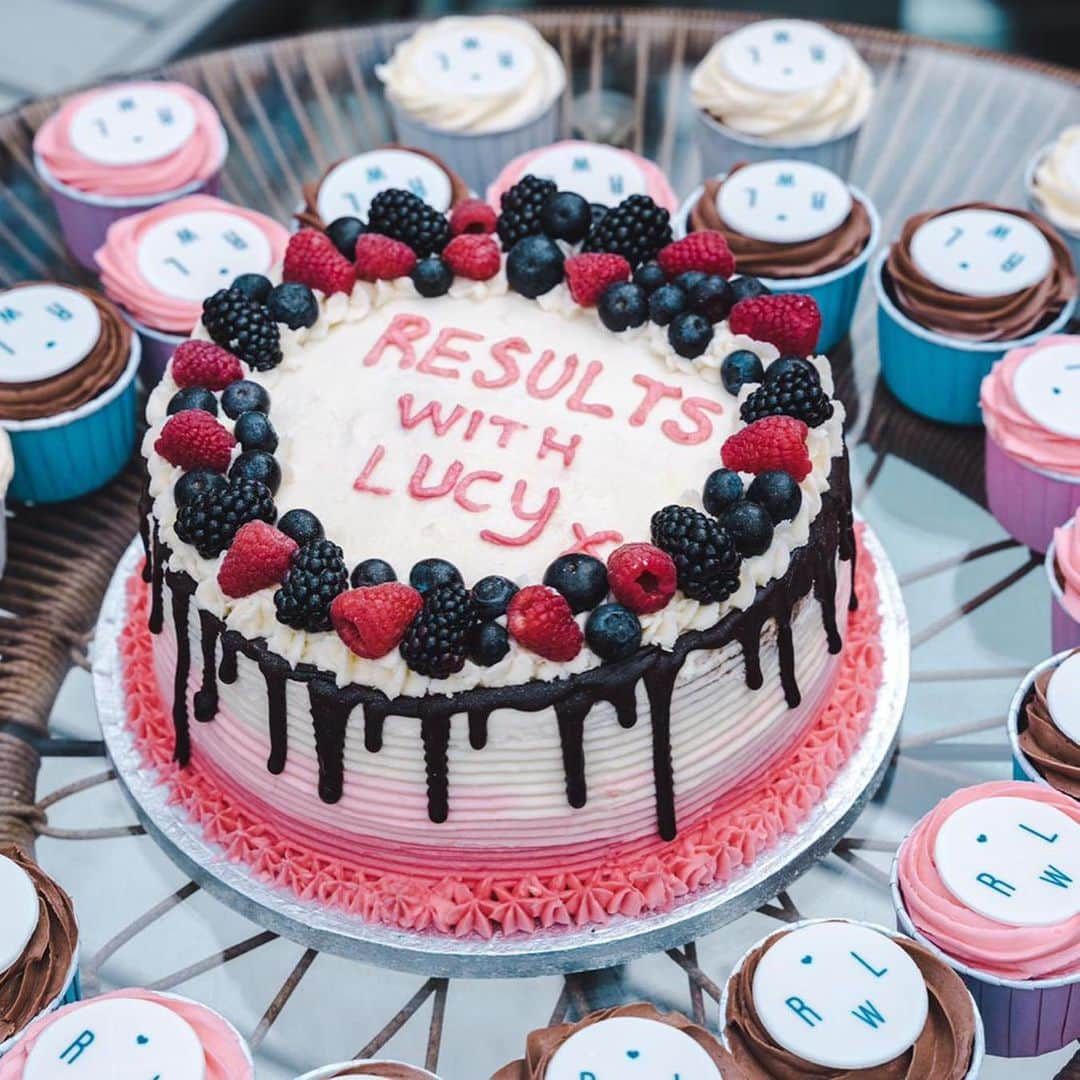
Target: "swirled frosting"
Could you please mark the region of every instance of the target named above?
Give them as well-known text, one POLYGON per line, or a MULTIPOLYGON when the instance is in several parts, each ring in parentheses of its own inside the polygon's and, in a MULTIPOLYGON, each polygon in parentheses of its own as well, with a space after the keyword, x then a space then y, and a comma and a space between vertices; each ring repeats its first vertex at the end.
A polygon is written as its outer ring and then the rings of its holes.
POLYGON ((1062 588, 1065 609, 1080 622, 1080 511, 1071 523, 1056 529, 1054 535, 1055 569, 1058 580, 1062 588))
POLYGON ((718 1039, 705 1029, 678 1013, 661 1013, 652 1004, 641 1003, 594 1012, 577 1023, 560 1025, 534 1031, 527 1037, 525 1057, 502 1067, 491 1080, 544 1080, 554 1055, 570 1038, 585 1028, 613 1018, 631 1018, 648 1020, 672 1027, 685 1034, 700 1045, 719 1069, 724 1080, 748 1080, 747 1076, 721 1044, 718 1039))
POLYGON ((1077 180, 1077 164, 1080 160, 1080 125, 1073 125, 1064 130, 1049 150, 1037 164, 1032 179, 1030 193, 1041 212, 1054 224, 1070 232, 1080 233, 1080 184, 1077 180))
POLYGON ((72 903, 67 894, 54 882, 19 848, 12 846, 0 847, 0 856, 12 860, 28 874, 39 897, 39 916, 37 925, 18 960, 7 970, 0 973, 0 1044, 20 1031, 59 998, 66 986, 78 940, 78 935, 72 903))
POLYGON ((1080 747, 1055 725, 1048 706, 1047 688, 1055 669, 1049 669, 1038 676, 1023 706, 1023 715, 1020 721, 1019 744, 1025 756, 1051 786, 1075 799, 1080 799, 1080 747))
POLYGON ((418 121, 436 129, 476 135, 506 131, 529 122, 541 115, 562 93, 566 84, 565 68, 558 54, 528 22, 514 18, 495 16, 452 16, 424 24, 413 36, 398 44, 389 60, 376 68, 376 74, 383 83, 388 99, 418 121), (426 52, 432 43, 452 34, 477 30, 494 32, 511 37, 520 48, 531 53, 532 62, 525 82, 508 88, 447 94, 445 87, 427 76, 426 52))
POLYGON ((994 797, 1013 797, 1047 803, 1080 823, 1080 803, 1055 790, 1020 781, 1000 781, 961 789, 942 801, 915 825, 899 852, 899 884, 905 911, 916 929, 951 959, 984 972, 1010 980, 1033 980, 1075 975, 1080 969, 1080 914, 1058 925, 1029 927, 1007 925, 990 919, 965 906, 947 889, 934 863, 934 852, 938 831, 952 814, 970 803, 994 797))
POLYGON ((765 90, 750 86, 733 76, 724 61, 724 38, 716 43, 694 71, 691 80, 691 96, 694 105, 733 130, 755 137, 786 145, 798 145, 820 142, 849 133, 860 125, 869 111, 873 98, 873 82, 869 68, 850 43, 840 38, 846 54, 840 71, 833 80, 810 89, 791 92, 765 90))
POLYGON ((771 1037, 757 1013, 753 992, 753 981, 758 965, 767 951, 790 931, 782 931, 748 953, 728 983, 725 1040, 747 1080, 846 1080, 857 1077, 867 1080, 962 1080, 970 1069, 976 1023, 971 999, 960 977, 919 944, 899 936, 893 939, 914 961, 926 981, 930 1007, 924 1029, 910 1050, 880 1066, 854 1070, 839 1069, 813 1064, 783 1048, 771 1037))
MULTIPOLYGON (((691 210, 688 223, 690 231, 712 230, 722 232, 726 237, 740 273, 772 279, 806 278, 826 273, 848 264, 864 250, 871 234, 870 216, 864 204, 853 196, 851 212, 837 228, 822 236, 794 243, 777 243, 749 237, 729 227, 720 214, 718 200, 724 182, 721 178, 706 181, 702 194, 691 210)), ((732 167, 731 175, 743 166, 743 162, 732 167)))
POLYGON ((195 195, 120 219, 109 228, 105 243, 94 255, 99 267, 102 286, 107 296, 140 323, 158 331, 187 335, 201 318, 202 302, 168 295, 153 287, 140 271, 138 257, 141 242, 148 232, 161 222, 181 215, 209 211, 225 211, 248 220, 265 234, 271 249, 271 265, 279 265, 283 257, 289 234, 285 228, 266 215, 205 195, 195 195))
POLYGON ((905 222, 898 241, 892 245, 884 271, 885 283, 898 307, 915 322, 928 329, 957 338, 974 341, 1012 341, 1033 333, 1053 320, 1077 290, 1077 275, 1068 249, 1056 232, 1034 214, 985 202, 972 202, 959 206, 916 214, 905 222), (1054 267, 1047 276, 1030 287, 1005 296, 981 297, 968 296, 942 288, 924 275, 912 257, 911 244, 915 234, 926 221, 943 214, 966 209, 990 210, 1023 218, 1038 228, 1051 246, 1054 267))
MULTIPOLYGON (((170 91, 188 102, 194 111, 196 122, 193 134, 179 149, 157 160, 129 165, 111 165, 89 159, 77 150, 71 138, 72 122, 80 110, 103 92, 100 88, 76 95, 65 102, 39 129, 34 138, 34 150, 56 180, 75 189, 98 195, 120 197, 139 197, 172 192, 194 183, 207 180, 221 168, 225 155, 226 137, 216 110, 204 96, 185 84, 172 82, 155 84, 130 83, 133 90, 146 85, 170 91)), ((109 92, 120 88, 109 85, 109 92)))
POLYGON ((984 422, 989 436, 1011 457, 1030 467, 1073 477, 1080 478, 1080 441, 1047 428, 1027 413, 1019 403, 1014 388, 1017 371, 1027 358, 1046 348, 1056 345, 1075 344, 1078 339, 1065 335, 1043 337, 1036 345, 1010 350, 982 381, 980 396, 984 422))
POLYGON ((93 303, 99 313, 101 330, 97 343, 82 361, 73 367, 54 376, 32 382, 6 383, 0 380, 0 420, 21 421, 56 415, 77 408, 101 395, 121 377, 129 359, 131 344, 131 329, 109 301, 96 292, 65 286, 81 293, 93 303))

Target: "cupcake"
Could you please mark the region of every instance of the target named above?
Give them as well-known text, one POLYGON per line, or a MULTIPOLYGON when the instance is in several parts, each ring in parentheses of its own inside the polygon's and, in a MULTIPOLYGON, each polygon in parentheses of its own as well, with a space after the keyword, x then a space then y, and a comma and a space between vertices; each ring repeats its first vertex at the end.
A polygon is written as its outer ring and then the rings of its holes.
POLYGON ((1067 523, 1055 530, 1053 541, 1047 551, 1045 565, 1052 598, 1052 619, 1051 634, 1053 650, 1057 653, 1067 649, 1080 648, 1080 530, 1077 526, 1080 521, 1080 510, 1067 523))
POLYGON ((873 278, 878 300, 878 339, 882 374, 890 390, 906 407, 931 419, 957 424, 979 424, 979 386, 994 364, 1011 350, 1026 346, 1065 327, 1075 307, 1077 276, 1071 255, 1057 233, 1031 213, 979 202, 920 214, 907 220, 897 241, 875 261, 873 278))
POLYGON ((288 230, 265 215, 204 195, 196 195, 126 218, 112 227, 95 255, 105 293, 118 305, 142 341, 142 379, 149 388, 158 382, 173 351, 188 336, 202 315, 202 300, 246 273, 264 274, 281 262, 288 239, 288 230))
POLYGON ((743 956, 729 978, 721 1005, 725 1042, 747 1080, 770 1080, 775 1077, 846 1078, 853 1076, 921 1080, 964 1080, 977 1077, 983 1056, 983 1030, 973 999, 959 976, 919 944, 870 924, 838 919, 802 921, 762 939, 743 956))
POLYGON ((137 989, 124 989, 64 1007, 34 1023, 0 1062, 0 1080, 41 1080, 58 1075, 56 1062, 63 1062, 62 1076, 86 1080, 117 1076, 188 1077, 204 1080, 254 1080, 254 1065, 246 1043, 228 1021, 206 1007, 183 997, 137 989))
POLYGON ((868 261, 879 240, 880 222, 870 198, 824 167, 794 159, 736 164, 727 175, 711 179, 689 196, 676 219, 676 235, 707 229, 725 234, 739 273, 760 279, 773 293, 802 293, 812 295, 820 308, 823 324, 816 349, 825 353, 835 347, 848 332, 868 261))
POLYGON ((6 497, 14 472, 14 459, 10 439, 5 429, 0 425, 0 578, 6 568, 7 550, 6 521, 6 497))
POLYGON ((302 209, 295 215, 299 224, 323 230, 336 219, 344 217, 366 218, 372 198, 381 191, 396 188, 410 191, 441 212, 446 213, 470 195, 468 187, 458 174, 433 154, 418 148, 392 144, 338 161, 327 169, 318 181, 304 186, 302 209))
POLYGON ((1023 1057, 1053 1052, 1080 1037, 1080 1009, 1076 1008, 1077 984, 1080 979, 1080 803, 1050 787, 1014 781, 1000 781, 963 789, 948 797, 917 823, 902 843, 893 866, 892 891, 901 930, 917 940, 964 978, 982 1016, 989 1055, 1023 1057))
POLYGON ((1050 545, 1056 527, 1080 508, 1080 364, 1080 337, 1054 335, 1042 338, 1036 345, 1010 350, 983 380, 979 397, 986 431, 985 467, 988 504, 995 517, 1015 539, 1041 553, 1050 545))
POLYGON ((354 1060, 327 1066, 313 1070, 298 1078, 298 1080, 329 1080, 333 1078, 358 1076, 367 1077, 371 1080, 440 1080, 436 1075, 423 1069, 400 1062, 368 1060, 358 1062, 354 1060))
POLYGON ((73 498, 97 489, 114 477, 129 460, 135 443, 136 411, 135 376, 139 361, 138 343, 112 303, 94 292, 54 283, 28 283, 0 293, 0 347, 6 356, 0 375, 0 424, 10 435, 15 466, 8 497, 24 502, 52 502, 73 498))
POLYGON ((691 97, 697 111, 699 140, 705 176, 723 173, 739 160, 761 161, 781 157, 815 162, 846 178, 850 170, 858 131, 873 101, 873 81, 868 67, 848 40, 817 24, 799 20, 777 19, 753 22, 717 41, 691 75, 691 97))
POLYGON ((683 1080, 746 1080, 718 1039, 702 1027, 677 1013, 662 1013, 649 1004, 636 1004, 596 1012, 577 1022, 530 1032, 524 1058, 506 1065, 493 1076, 491 1080, 576 1080, 580 1077, 626 1077, 627 1062, 631 1060, 642 1077, 678 1076, 683 1080))
POLYGON ((612 207, 633 194, 649 195, 655 203, 675 213, 678 201, 665 175, 656 164, 630 151, 603 144, 577 140, 564 141, 520 155, 506 164, 487 190, 487 201, 498 210, 502 194, 528 174, 555 182, 559 189, 576 192, 593 204, 612 207))
POLYGON ((566 85, 566 71, 558 54, 530 24, 519 19, 499 16, 453 16, 423 24, 414 35, 398 44, 389 60, 375 69, 391 107, 399 142, 422 146, 435 153, 460 174, 474 191, 481 193, 506 161, 528 150, 548 144, 556 138, 559 124, 558 103, 566 85))
POLYGON ((78 932, 71 900, 64 891, 19 849, 13 846, 0 846, 0 894, 4 916, 0 921, 0 1058, 13 1047, 32 1023, 61 1005, 78 1000, 79 992, 77 970, 78 932))
POLYGON ((1026 186, 1032 206, 1058 230, 1069 245, 1075 262, 1080 264, 1080 125, 1074 125, 1065 129, 1054 143, 1041 149, 1030 164, 1025 178, 1026 186))
POLYGON ((228 148, 227 137, 215 109, 205 97, 180 82, 138 82, 98 88, 72 97, 40 127, 34 138, 34 164, 40 178, 48 186, 66 244, 74 257, 84 267, 95 270, 94 254, 103 242, 109 226, 120 219, 194 192, 217 193, 228 148))
POLYGON ((1080 801, 1080 650, 1061 652, 1040 664, 1026 676, 1013 699, 1008 720, 1008 730, 1013 752, 1015 778, 1044 784, 1080 801))

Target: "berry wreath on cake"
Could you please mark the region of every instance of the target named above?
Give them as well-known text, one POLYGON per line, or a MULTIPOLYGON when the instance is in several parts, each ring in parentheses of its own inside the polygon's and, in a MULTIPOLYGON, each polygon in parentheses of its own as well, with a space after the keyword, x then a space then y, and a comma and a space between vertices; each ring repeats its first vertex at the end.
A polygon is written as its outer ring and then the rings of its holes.
POLYGON ((878 601, 871 559, 858 558, 842 420, 826 358, 812 355, 821 319, 809 297, 771 295, 756 279, 738 276, 723 236, 703 231, 673 243, 666 211, 639 195, 604 213, 530 175, 502 196, 502 213, 470 200, 445 217, 401 190, 376 197, 367 223, 348 218, 292 236, 278 285, 251 274, 205 300, 202 325, 177 351, 148 404, 145 570, 132 580, 121 646, 129 723, 144 758, 208 837, 262 877, 371 921, 416 931, 490 936, 662 911, 697 889, 723 884, 805 819, 858 745, 872 714, 881 678, 878 601))

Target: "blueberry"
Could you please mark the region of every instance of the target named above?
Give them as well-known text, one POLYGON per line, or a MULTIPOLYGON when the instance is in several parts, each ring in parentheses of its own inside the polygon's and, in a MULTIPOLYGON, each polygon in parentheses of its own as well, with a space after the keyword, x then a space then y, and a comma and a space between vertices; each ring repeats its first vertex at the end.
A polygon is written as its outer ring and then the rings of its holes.
POLYGON ((704 353, 712 340, 714 333, 712 324, 703 316, 690 312, 684 312, 674 318, 668 329, 668 339, 676 353, 685 358, 692 359, 704 353))
POLYGON ((688 295, 688 305, 690 310, 705 317, 712 323, 718 323, 727 317, 733 303, 731 287, 727 280, 718 275, 709 275, 693 286, 688 295))
POLYGON ((820 385, 820 375, 814 364, 807 359, 795 356, 782 356, 772 363, 765 371, 763 381, 768 383, 792 371, 799 370, 807 372, 818 385, 820 385))
POLYGON ((490 667, 502 660, 509 651, 510 644, 507 629, 498 623, 489 621, 478 625, 471 635, 469 645, 469 659, 479 666, 490 667))
POLYGON ((732 539, 739 554, 746 556, 760 555, 767 551, 772 542, 773 534, 773 522, 765 508, 754 502, 744 499, 736 502, 726 510, 720 519, 720 524, 732 539))
POLYGON ((243 450, 260 450, 272 453, 278 447, 278 437, 274 428, 264 412, 250 410, 238 416, 234 428, 234 435, 243 450))
POLYGON ((245 450, 235 460, 229 470, 229 479, 242 478, 260 482, 265 485, 273 495, 281 483, 281 469, 273 455, 261 450, 245 450))
POLYGON ((357 588, 389 583, 397 580, 396 574, 393 568, 387 561, 377 558, 370 558, 362 561, 353 569, 350 580, 352 587, 357 588))
POLYGON ((765 508, 773 522, 777 524, 783 521, 792 519, 798 514, 802 501, 802 493, 798 484, 789 473, 779 470, 770 470, 758 474, 747 491, 747 499, 765 508))
POLYGON ((357 218, 349 216, 345 216, 336 219, 327 226, 325 232, 339 252, 352 262, 355 258, 355 250, 358 237, 367 231, 365 224, 357 218))
POLYGON ((732 279, 730 283, 733 295, 733 303, 745 299, 771 294, 771 290, 755 277, 745 275, 732 279))
POLYGON ((422 594, 437 586, 448 584, 461 583, 461 575, 457 568, 449 561, 438 558, 426 558, 416 563, 411 569, 409 579, 410 585, 422 594))
POLYGON ((581 196, 575 192, 563 191, 555 194, 546 200, 540 212, 540 224, 545 234, 553 239, 562 240, 575 244, 584 239, 590 229, 592 221, 589 203, 581 196))
POLYGON ((505 613, 512 597, 518 590, 518 586, 507 578, 497 575, 491 575, 481 579, 473 586, 472 597, 481 619, 491 620, 505 613))
POLYGON ((277 528, 291 538, 301 547, 308 543, 323 539, 325 535, 324 529, 318 518, 310 511, 300 508, 296 508, 284 513, 277 523, 277 528))
POLYGON ((455 278, 451 268, 439 255, 433 255, 419 261, 411 274, 412 281, 420 295, 427 298, 433 298, 446 294, 455 278))
POLYGON ((551 563, 544 575, 543 584, 556 589, 565 597, 574 613, 578 613, 594 607, 603 601, 608 591, 608 581, 606 567, 598 558, 582 553, 573 553, 561 556, 551 563))
POLYGON ((218 416, 218 402, 213 393, 202 387, 189 387, 180 390, 171 398, 167 406, 167 415, 172 415, 176 413, 192 409, 204 411, 214 416, 218 416))
POLYGON ((307 285, 291 282, 278 285, 270 293, 267 305, 271 317, 276 322, 285 324, 291 329, 312 326, 317 321, 319 313, 318 303, 313 292, 307 285))
POLYGON ((253 410, 268 413, 270 408, 270 396, 264 387, 250 380, 239 380, 226 387, 222 394, 221 402, 223 410, 228 417, 235 420, 244 412, 253 410))
POLYGON ((642 634, 641 624, 636 615, 623 605, 616 603, 606 603, 597 607, 590 613, 585 626, 585 638, 591 650, 605 662, 624 659, 634 654, 640 646, 642 634))
POLYGON ((183 474, 176 482, 174 489, 174 499, 178 507, 184 507, 193 501, 195 497, 207 492, 223 493, 228 487, 228 482, 221 474, 203 470, 196 470, 183 474))
POLYGON ((679 286, 684 292, 689 293, 692 288, 708 276, 704 271, 693 270, 686 271, 678 275, 673 279, 673 283, 679 286))
POLYGON ((603 324, 610 330, 617 332, 640 326, 647 321, 649 314, 649 307, 647 295, 641 287, 627 282, 617 282, 607 287, 601 295, 598 302, 598 313, 603 324))
POLYGON ((232 283, 232 288, 237 290, 250 299, 259 304, 265 303, 273 287, 271 281, 262 274, 254 273, 246 273, 238 276, 232 283))
POLYGON ((652 294, 667 283, 667 275, 656 261, 641 263, 633 272, 633 282, 643 288, 647 293, 652 294))
POLYGON ((721 366, 721 376, 724 387, 731 395, 737 395, 744 384, 763 382, 764 370, 762 362, 756 354, 748 350, 738 350, 726 355, 721 366))
POLYGON ((591 229, 595 229, 606 215, 608 211, 608 207, 603 204, 597 203, 590 203, 589 207, 591 218, 591 229))
POLYGON ((529 236, 520 240, 511 248, 506 261, 506 271, 509 288, 528 298, 535 298, 548 292, 564 279, 564 256, 554 241, 544 236, 529 236))
POLYGON ((712 472, 707 479, 703 491, 703 503, 707 512, 715 517, 719 517, 724 511, 743 497, 744 491, 743 483, 737 471, 721 468, 712 472))
POLYGON ((668 283, 661 286, 653 292, 649 298, 649 311, 651 320, 658 325, 663 326, 669 325, 674 318, 686 309, 688 300, 686 293, 676 285, 668 283))

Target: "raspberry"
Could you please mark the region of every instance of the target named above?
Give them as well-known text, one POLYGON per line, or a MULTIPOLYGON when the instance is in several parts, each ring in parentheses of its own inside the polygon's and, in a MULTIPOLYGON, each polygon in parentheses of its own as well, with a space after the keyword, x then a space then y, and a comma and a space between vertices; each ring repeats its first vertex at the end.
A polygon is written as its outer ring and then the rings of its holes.
POLYGON ((782 354, 806 357, 815 351, 821 328, 821 314, 816 302, 811 296, 800 294, 783 294, 755 297, 742 300, 735 304, 728 317, 730 331, 735 334, 744 334, 756 340, 772 343, 782 354))
POLYGON ((677 587, 677 573, 675 563, 669 554, 656 546, 646 543, 630 543, 617 548, 608 558, 608 583, 612 593, 619 602, 636 614, 647 614, 661 610, 669 602, 677 587))
POLYGON ((756 474, 767 471, 780 470, 788 473, 800 483, 810 472, 812 467, 806 444, 808 428, 805 422, 788 416, 771 416, 756 421, 729 437, 722 446, 722 459, 725 466, 736 471, 756 474))
POLYGON ((556 589, 543 585, 526 586, 515 594, 508 605, 508 628, 512 636, 524 647, 547 659, 558 662, 567 662, 577 656, 583 645, 583 633, 574 618, 569 602, 556 589))
POLYGON ((719 275, 728 279, 735 271, 735 261, 724 235, 717 231, 707 231, 693 232, 665 247, 657 254, 657 260, 669 279, 687 271, 698 271, 711 275, 719 275))
POLYGON ((211 415, 201 410, 191 409, 176 413, 166 421, 154 445, 155 450, 169 462, 186 470, 205 469, 216 472, 223 472, 228 468, 235 441, 235 437, 211 415))
POLYGON ((601 295, 609 285, 619 282, 626 282, 630 280, 631 268, 629 262, 620 255, 605 253, 586 253, 572 257, 565 262, 566 279, 572 298, 580 305, 586 307, 595 306, 601 295))
POLYGON ((299 549, 296 542, 265 521, 255 520, 242 525, 237 531, 218 571, 218 582, 225 596, 240 598, 280 583, 289 568, 292 556, 299 549))
POLYGON ((314 228, 302 228, 290 238, 285 254, 283 268, 283 281, 303 284, 329 295, 340 292, 347 294, 351 292, 356 279, 356 271, 352 264, 340 253, 326 234, 314 228))
POLYGON ((233 382, 242 379, 244 374, 239 359, 216 343, 200 340, 189 340, 181 343, 173 354, 172 367, 173 379, 180 388, 200 387, 213 391, 220 391, 233 382))
POLYGON ((337 596, 331 605, 330 617, 337 634, 352 652, 363 658, 376 659, 387 654, 400 643, 408 628, 423 606, 423 598, 416 590, 400 582, 391 582, 372 586, 352 589, 337 596))
POLYGON ((416 265, 417 258, 412 249, 402 242, 377 233, 365 233, 357 238, 355 267, 358 278, 365 281, 390 280, 410 274, 416 265))
POLYGON ((722 602, 739 587, 740 559, 732 538, 718 522, 693 508, 671 504, 654 514, 651 521, 651 532, 654 543, 670 555, 676 567, 678 587, 690 598, 706 604, 722 602))
POLYGON ((492 236, 486 235, 462 234, 453 238, 445 248, 442 254, 443 258, 457 276, 477 281, 485 281, 495 276, 501 265, 501 252, 498 244, 492 236))
POLYGON ((491 234, 495 232, 497 221, 496 211, 481 199, 471 198, 462 201, 453 210, 450 217, 450 231, 455 236, 467 233, 491 234))

